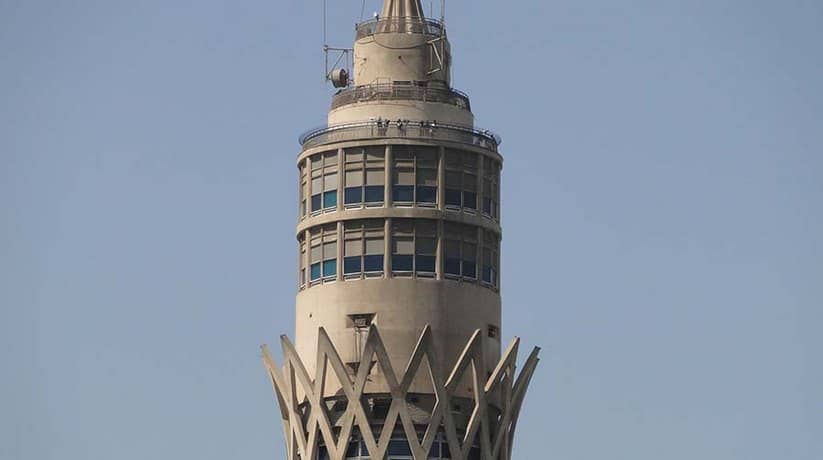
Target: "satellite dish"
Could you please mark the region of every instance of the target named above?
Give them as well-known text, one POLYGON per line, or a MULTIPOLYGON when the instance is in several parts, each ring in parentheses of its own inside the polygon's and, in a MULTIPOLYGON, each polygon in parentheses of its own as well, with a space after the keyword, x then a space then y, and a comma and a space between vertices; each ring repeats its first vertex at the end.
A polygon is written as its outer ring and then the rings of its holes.
POLYGON ((347 69, 336 69, 331 72, 331 79, 332 83, 335 88, 343 88, 348 86, 349 82, 349 75, 347 69))

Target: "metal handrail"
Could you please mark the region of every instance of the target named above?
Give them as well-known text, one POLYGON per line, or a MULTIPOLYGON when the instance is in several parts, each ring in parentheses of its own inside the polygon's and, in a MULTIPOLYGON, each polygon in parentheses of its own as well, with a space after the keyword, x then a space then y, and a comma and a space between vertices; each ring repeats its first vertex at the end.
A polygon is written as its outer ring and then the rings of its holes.
POLYGON ((307 132, 298 139, 304 150, 332 143, 378 138, 398 138, 431 139, 456 142, 481 147, 496 152, 502 141, 501 137, 487 130, 480 130, 463 126, 443 124, 431 121, 413 122, 401 120, 397 121, 372 121, 337 125, 318 128, 307 132))
POLYGON ((356 25, 356 40, 381 33, 400 33, 421 34, 433 36, 441 36, 444 32, 444 25, 439 21, 430 19, 411 17, 406 18, 399 18, 377 19, 364 22, 356 25))
POLYGON ((332 103, 332 110, 352 103, 399 100, 409 100, 450 104, 466 110, 471 110, 470 100, 467 94, 454 89, 391 84, 375 84, 348 88, 341 91, 334 95, 332 103))

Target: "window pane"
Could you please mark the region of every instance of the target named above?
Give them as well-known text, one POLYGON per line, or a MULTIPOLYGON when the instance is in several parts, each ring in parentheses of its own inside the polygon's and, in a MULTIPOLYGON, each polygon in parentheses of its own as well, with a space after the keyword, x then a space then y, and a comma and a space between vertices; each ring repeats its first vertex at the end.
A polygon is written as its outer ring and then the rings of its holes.
POLYGON ((356 274, 361 272, 361 256, 356 256, 354 257, 345 257, 344 262, 344 274, 356 274))
POLYGON ((320 263, 316 263, 311 265, 311 281, 315 281, 321 278, 321 265, 320 263))
POLYGON ((393 192, 393 200, 396 202, 414 202, 414 186, 398 186, 400 185, 394 187, 393 192))
POLYGON ((311 263, 320 262, 322 258, 322 246, 318 245, 312 247, 310 253, 311 259, 311 263))
POLYGON ((334 208, 337 206, 337 191, 330 191, 323 194, 323 209, 334 208))
POLYGON ((463 194, 463 206, 468 209, 477 210, 477 194, 473 192, 465 191, 463 194))
POLYGON ((385 173, 383 168, 379 169, 368 169, 366 172, 366 183, 369 185, 385 185, 385 173))
POLYGON ((448 187, 445 191, 445 201, 447 206, 451 206, 460 207, 461 205, 461 193, 459 189, 448 189, 448 187))
POLYGON ((325 260, 323 263, 323 277, 329 277, 336 276, 336 258, 331 260, 325 260))
POLYGON ((345 204, 349 205, 350 204, 361 204, 363 201, 363 191, 362 187, 349 187, 351 188, 346 188, 344 193, 345 197, 345 204))
POLYGON ((392 267, 393 271, 413 271, 413 263, 414 255, 394 255, 392 258, 392 267))
POLYGON ((411 169, 402 169, 398 170, 395 170, 394 177, 394 185, 414 185, 414 171, 411 169))
POLYGON ((313 195, 311 199, 311 205, 312 211, 316 211, 321 209, 322 194, 318 194, 317 195, 313 195))
POLYGON ((419 272, 434 273, 436 265, 436 256, 417 255, 416 258, 416 264, 417 266, 416 271, 419 272))
POLYGON ((384 257, 383 253, 378 255, 368 255, 364 257, 364 266, 365 272, 381 272, 385 269, 383 268, 384 262, 384 257))
POLYGON ((408 237, 395 237, 393 240, 393 254, 414 254, 414 243, 412 238, 408 237))
POLYGON ((461 275, 461 265, 460 250, 461 242, 448 240, 445 243, 445 253, 444 268, 446 274, 457 275, 461 275))
POLYGON ((359 239, 350 239, 345 241, 344 252, 345 250, 345 256, 360 256, 363 252, 363 245, 362 240, 358 238, 359 239))
POLYGON ((338 189, 338 177, 337 173, 330 173, 325 176, 324 183, 324 191, 330 191, 338 189))
POLYGON ((416 253, 424 255, 431 255, 436 254, 436 248, 437 242, 435 238, 418 238, 416 244, 416 253))
POLYGON ((370 238, 366 239, 365 248, 365 254, 384 254, 384 241, 382 237, 380 238, 370 238))
POLYGON ((358 170, 354 171, 346 171, 346 187, 352 187, 359 186, 363 185, 363 179, 364 175, 362 170, 358 170))
POLYGON ((437 187, 418 186, 417 191, 417 202, 422 203, 437 203, 437 187))
POLYGON ((389 442, 388 453, 390 455, 411 456, 411 450, 407 440, 393 440, 389 442))
POLYGON ((353 163, 362 162, 364 158, 364 154, 363 149, 359 148, 352 149, 346 149, 346 162, 353 163))
POLYGON ((384 200, 384 188, 383 184, 378 186, 369 186, 365 187, 365 202, 370 203, 382 203, 384 200))

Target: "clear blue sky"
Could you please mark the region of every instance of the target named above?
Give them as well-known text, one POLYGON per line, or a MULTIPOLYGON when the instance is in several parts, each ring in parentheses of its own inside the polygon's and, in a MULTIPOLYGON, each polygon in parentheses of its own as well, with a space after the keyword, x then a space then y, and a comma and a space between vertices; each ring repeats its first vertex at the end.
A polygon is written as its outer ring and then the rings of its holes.
MULTIPOLYGON (((823 4, 818 0, 752 1, 714 0, 572 0, 501 2, 450 2, 448 19, 455 55, 455 86, 471 94, 479 125, 504 135, 504 335, 546 347, 518 432, 518 459, 597 460, 821 460, 823 452, 823 4)), ((322 81, 320 1, 274 0, 0 0, 0 458, 12 460, 283 459, 282 436, 275 401, 259 360, 258 345, 292 332, 295 282, 296 140, 299 133, 322 122, 332 92, 322 81)), ((360 1, 333 0, 334 44, 350 44, 360 1)))

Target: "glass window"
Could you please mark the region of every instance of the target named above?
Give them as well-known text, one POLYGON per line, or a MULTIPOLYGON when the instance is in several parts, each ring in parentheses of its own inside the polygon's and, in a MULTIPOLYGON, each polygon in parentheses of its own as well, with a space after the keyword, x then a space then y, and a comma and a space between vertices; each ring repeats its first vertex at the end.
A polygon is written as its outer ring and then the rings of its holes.
POLYGON ((437 153, 435 149, 428 148, 418 152, 416 158, 416 178, 417 182, 416 197, 417 204, 430 205, 437 204, 438 159, 437 153))
POLYGON ((499 238, 497 234, 489 231, 484 231, 483 245, 482 274, 482 281, 486 284, 490 285, 496 288, 499 287, 499 238))
POLYGON ((495 219, 499 219, 500 188, 499 184, 500 180, 500 163, 490 158, 484 158, 483 201, 483 213, 495 219))
POLYGON ((393 222, 392 235, 392 271, 397 276, 410 276, 414 274, 425 277, 432 277, 436 274, 437 256, 437 222, 429 220, 398 219, 393 222))
POLYGON ((412 146, 393 146, 393 185, 392 192, 394 202, 400 205, 409 205, 416 204, 424 206, 434 206, 437 202, 438 164, 437 148, 412 146))
POLYGON ((371 146, 359 148, 346 149, 346 184, 344 194, 344 204, 348 207, 359 207, 363 205, 372 206, 382 205, 384 201, 385 187, 385 146, 371 146))
POLYGON ((307 205, 308 185, 308 169, 306 165, 306 161, 300 162, 299 171, 300 175, 299 198, 299 216, 301 219, 305 217, 307 213, 308 209, 307 205))
POLYGON ((384 221, 380 220, 363 220, 345 222, 344 269, 345 279, 354 279, 363 277, 382 276, 384 263, 384 221))
POLYGON ((477 209, 477 196, 478 186, 477 182, 478 166, 478 158, 477 154, 470 152, 466 152, 450 149, 446 149, 446 156, 445 188, 446 206, 453 209, 461 209, 472 211, 477 209))
POLYGON ((332 210, 337 208, 337 191, 339 182, 338 167, 338 156, 336 152, 327 152, 311 156, 311 212, 316 213, 325 210, 332 210))
POLYGON ((447 277, 473 280, 477 278, 477 228, 472 226, 452 223, 446 223, 444 229, 445 233, 444 242, 444 272, 447 277))
POLYGON ((310 281, 313 285, 321 281, 335 281, 337 274, 337 233, 336 224, 331 224, 324 226, 311 229, 310 270, 310 281))
POLYGON ((299 287, 300 289, 304 289, 306 286, 306 243, 303 235, 301 235, 299 239, 299 275, 298 273, 299 287))
POLYGON ((392 271, 397 275, 407 274, 410 275, 414 269, 414 226, 412 220, 398 219, 393 222, 392 235, 392 271))
POLYGON ((392 439, 389 443, 388 451, 388 455, 394 455, 408 457, 408 459, 412 455, 410 445, 406 439, 392 439))

